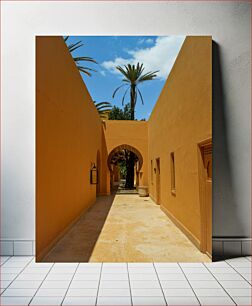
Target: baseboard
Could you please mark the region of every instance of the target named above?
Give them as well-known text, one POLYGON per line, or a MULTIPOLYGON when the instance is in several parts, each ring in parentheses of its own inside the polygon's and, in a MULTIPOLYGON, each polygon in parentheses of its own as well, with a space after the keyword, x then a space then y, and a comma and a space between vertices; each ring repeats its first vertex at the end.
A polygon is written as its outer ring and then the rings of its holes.
POLYGON ((0 242, 0 256, 31 256, 35 255, 35 240, 19 239, 1 239, 0 242))
POLYGON ((180 221, 167 210, 164 206, 160 206, 161 209, 171 220, 187 237, 200 251, 200 240, 193 235, 180 221))
POLYGON ((248 256, 252 256, 251 243, 252 239, 250 238, 236 237, 213 237, 212 241, 213 243, 213 260, 217 260, 222 259, 234 257, 248 256))
MULTIPOLYGON (((213 261, 220 260, 226 258, 233 257, 248 256, 252 256, 251 244, 252 238, 220 237, 213 237, 212 242, 213 240, 213 256, 212 254, 213 261)), ((35 240, 15 239, 0 239, 0 256, 31 256, 35 255, 35 240)))
POLYGON ((161 205, 159 204, 158 204, 155 198, 150 194, 149 195, 149 196, 153 202, 157 205, 161 205))

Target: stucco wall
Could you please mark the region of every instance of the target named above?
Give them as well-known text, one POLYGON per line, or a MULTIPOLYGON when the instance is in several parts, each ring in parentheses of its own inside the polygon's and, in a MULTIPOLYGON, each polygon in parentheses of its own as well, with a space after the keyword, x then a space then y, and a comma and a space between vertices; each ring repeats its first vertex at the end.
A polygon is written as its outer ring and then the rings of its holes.
POLYGON ((97 163, 97 152, 101 150, 101 120, 88 92, 62 38, 45 36, 36 38, 36 254, 39 255, 68 225, 94 202, 96 198, 96 185, 90 184, 90 175, 91 163, 97 163))
POLYGON ((153 168, 156 168, 156 158, 160 158, 160 185, 161 189, 160 204, 179 222, 185 227, 200 245, 201 235, 199 188, 198 157, 198 144, 212 137, 212 42, 211 37, 202 37, 187 37, 184 42, 175 63, 156 104, 149 120, 149 182, 151 196, 155 199, 157 198, 156 189, 156 174, 153 172, 153 179, 151 184, 151 159, 153 162, 153 168), (171 153, 174 152, 175 166, 176 196, 171 193, 171 153))
POLYGON ((108 120, 103 123, 103 127, 106 141, 107 150, 108 154, 114 149, 118 146, 126 144, 131 146, 138 150, 141 154, 143 159, 143 163, 141 171, 142 172, 142 176, 140 184, 144 185, 148 185, 148 166, 147 162, 148 158, 148 121, 112 120, 108 120))

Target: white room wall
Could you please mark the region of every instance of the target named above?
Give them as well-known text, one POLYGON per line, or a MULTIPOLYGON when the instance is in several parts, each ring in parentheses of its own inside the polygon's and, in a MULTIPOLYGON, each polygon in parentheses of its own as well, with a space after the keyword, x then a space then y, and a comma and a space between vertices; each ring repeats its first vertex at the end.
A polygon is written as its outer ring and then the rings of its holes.
MULTIPOLYGON (((237 237, 250 237, 250 98, 251 72, 250 53, 250 2, 220 1, 169 2, 149 1, 129 2, 101 1, 53 2, 9 1, 2 3, 1 55, 2 61, 2 191, 1 224, 2 253, 28 254, 33 253, 33 242, 35 235, 35 41, 35 35, 140 35, 211 35, 216 43, 214 51, 214 86, 213 99, 214 119, 213 123, 214 141, 213 236, 217 238, 215 246, 221 248, 223 244, 223 237, 237 237)), ((233 242, 231 248, 240 248, 240 243, 233 242)))

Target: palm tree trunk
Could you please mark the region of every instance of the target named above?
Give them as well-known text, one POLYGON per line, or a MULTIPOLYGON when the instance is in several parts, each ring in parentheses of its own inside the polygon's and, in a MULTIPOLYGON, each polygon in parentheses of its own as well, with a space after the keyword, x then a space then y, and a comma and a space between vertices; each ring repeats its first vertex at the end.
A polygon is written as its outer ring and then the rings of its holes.
POLYGON ((134 114, 135 112, 135 108, 136 92, 136 86, 135 84, 131 84, 130 99, 130 106, 131 110, 130 108, 131 114, 131 120, 134 120, 135 118, 134 114))
MULTIPOLYGON (((126 165, 127 169, 126 182, 125 187, 128 188, 134 188, 134 166, 135 156, 133 152, 129 152, 129 156, 127 160, 126 158, 126 165)), ((136 86, 135 84, 131 84, 130 97, 130 106, 131 120, 133 120, 135 119, 134 112, 135 114, 135 109, 136 91, 136 86)))
POLYGON ((134 166, 135 154, 133 152, 129 151, 128 154, 128 158, 126 160, 126 166, 127 170, 126 177, 126 182, 125 187, 130 189, 134 188, 134 166))

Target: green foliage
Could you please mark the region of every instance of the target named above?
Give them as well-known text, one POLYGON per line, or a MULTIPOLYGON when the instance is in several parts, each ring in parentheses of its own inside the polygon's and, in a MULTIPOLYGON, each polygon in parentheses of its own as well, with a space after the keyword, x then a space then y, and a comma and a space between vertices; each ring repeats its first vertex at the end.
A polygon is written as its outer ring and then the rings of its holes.
POLYGON ((130 104, 129 103, 124 106, 124 109, 122 109, 116 106, 113 106, 113 107, 109 113, 108 115, 108 119, 111 120, 130 120, 131 116, 130 108, 130 104))
POLYGON ((126 178, 127 172, 126 162, 125 160, 123 161, 118 162, 118 164, 120 172, 120 177, 124 179, 126 178))
POLYGON ((69 39, 69 36, 66 36, 64 39, 65 42, 69 51, 72 56, 73 60, 74 60, 79 71, 89 76, 91 76, 91 71, 96 72, 98 72, 97 71, 89 67, 84 66, 80 63, 83 62, 91 62, 97 64, 97 63, 93 58, 84 56, 78 57, 74 57, 72 53, 76 50, 85 45, 80 41, 77 42, 72 44, 67 44, 67 40, 69 39))

